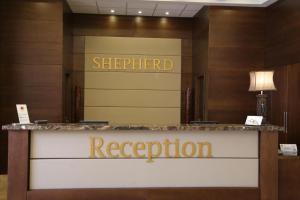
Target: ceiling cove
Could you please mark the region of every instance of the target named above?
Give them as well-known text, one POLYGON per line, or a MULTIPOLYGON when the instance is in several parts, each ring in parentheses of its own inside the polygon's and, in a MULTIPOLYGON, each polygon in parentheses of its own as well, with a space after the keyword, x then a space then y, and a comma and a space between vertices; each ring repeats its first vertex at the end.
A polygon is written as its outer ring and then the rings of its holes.
POLYGON ((190 18, 194 16, 202 7, 207 5, 224 6, 233 6, 256 7, 266 7, 272 4, 278 0, 66 0, 70 6, 73 13, 93 14, 116 15, 143 16, 171 17, 181 17, 190 18))

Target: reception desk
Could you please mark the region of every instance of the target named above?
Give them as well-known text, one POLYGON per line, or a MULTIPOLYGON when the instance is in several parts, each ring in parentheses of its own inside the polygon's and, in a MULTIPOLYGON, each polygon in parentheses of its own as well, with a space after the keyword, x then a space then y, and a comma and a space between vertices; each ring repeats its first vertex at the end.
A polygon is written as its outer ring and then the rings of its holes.
POLYGON ((34 200, 41 199, 45 200, 116 199, 201 199, 225 200, 229 199, 242 200, 278 200, 278 168, 277 157, 278 133, 283 128, 271 125, 258 127, 250 126, 225 124, 192 126, 188 125, 178 126, 121 126, 66 124, 48 124, 44 125, 8 125, 1 127, 9 132, 8 200, 34 200))

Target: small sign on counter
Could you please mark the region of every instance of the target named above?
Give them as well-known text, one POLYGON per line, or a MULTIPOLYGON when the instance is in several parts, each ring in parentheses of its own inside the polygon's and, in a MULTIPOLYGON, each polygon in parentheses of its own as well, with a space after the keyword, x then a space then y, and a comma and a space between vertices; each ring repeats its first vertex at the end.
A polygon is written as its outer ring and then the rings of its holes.
POLYGON ((247 116, 247 118, 245 124, 246 125, 257 125, 255 126, 261 125, 263 118, 262 116, 247 116))
POLYGON ((28 112, 27 105, 25 104, 17 104, 16 106, 19 120, 20 125, 21 124, 30 124, 30 121, 28 112))
POLYGON ((298 151, 297 150, 297 145, 295 144, 280 144, 280 149, 283 155, 286 156, 297 156, 298 151))

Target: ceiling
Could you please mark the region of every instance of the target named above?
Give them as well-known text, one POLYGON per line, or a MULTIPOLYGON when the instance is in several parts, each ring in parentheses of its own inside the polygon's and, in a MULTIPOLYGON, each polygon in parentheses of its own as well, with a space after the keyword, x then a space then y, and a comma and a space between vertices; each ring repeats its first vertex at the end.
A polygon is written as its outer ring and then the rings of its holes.
POLYGON ((237 6, 260 7, 266 7, 278 0, 67 0, 71 8, 73 13, 96 14, 122 15, 141 16, 173 17, 185 17, 189 18, 194 16, 203 6, 208 5, 231 6, 237 6))

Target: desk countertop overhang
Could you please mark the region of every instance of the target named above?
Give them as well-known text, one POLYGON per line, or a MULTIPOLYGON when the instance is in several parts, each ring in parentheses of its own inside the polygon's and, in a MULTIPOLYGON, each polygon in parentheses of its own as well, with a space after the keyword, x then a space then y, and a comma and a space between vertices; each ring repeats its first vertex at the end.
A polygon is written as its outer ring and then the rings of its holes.
POLYGON ((244 125, 240 124, 217 124, 195 125, 135 125, 109 125, 89 124, 89 125, 77 123, 50 123, 46 124, 25 124, 27 125, 15 124, 3 125, 1 130, 14 131, 26 130, 35 131, 119 131, 117 130, 124 131, 184 131, 218 131, 222 132, 231 131, 254 131, 275 132, 279 132, 284 131, 283 127, 273 125, 251 126, 244 125))

